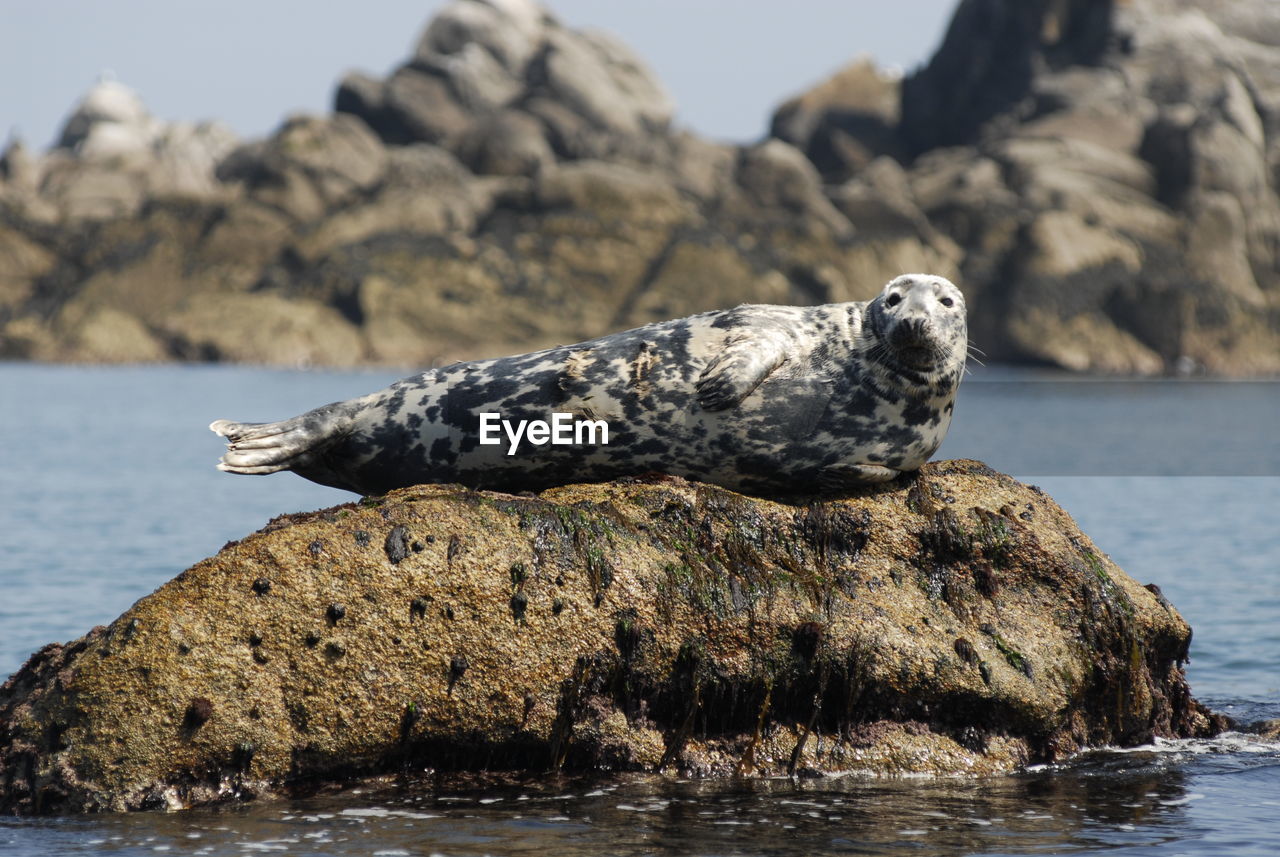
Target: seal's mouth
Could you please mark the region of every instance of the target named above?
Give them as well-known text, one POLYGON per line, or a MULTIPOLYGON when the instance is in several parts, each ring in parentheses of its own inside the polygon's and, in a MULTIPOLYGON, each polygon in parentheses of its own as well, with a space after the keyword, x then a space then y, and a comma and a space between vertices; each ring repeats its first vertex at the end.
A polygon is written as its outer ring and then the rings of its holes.
POLYGON ((912 368, 928 368, 937 364, 940 351, 923 324, 908 322, 903 322, 892 329, 889 338, 889 344, 900 362, 912 368))
POLYGON ((937 350, 929 343, 922 342, 917 344, 895 346, 895 351, 900 361, 913 368, 928 368, 937 365, 937 350))

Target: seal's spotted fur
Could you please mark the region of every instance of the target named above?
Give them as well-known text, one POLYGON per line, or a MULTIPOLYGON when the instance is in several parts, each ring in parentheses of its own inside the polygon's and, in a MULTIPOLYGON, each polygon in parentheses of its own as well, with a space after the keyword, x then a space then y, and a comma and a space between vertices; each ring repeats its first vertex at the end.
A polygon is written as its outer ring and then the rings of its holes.
POLYGON ((873 301, 805 307, 750 305, 653 324, 578 344, 516 356, 455 364, 399 381, 381 392, 320 408, 280 423, 246 424, 217 420, 210 429, 230 440, 219 469, 252 475, 289 469, 315 482, 368 494, 424 482, 460 482, 477 487, 518 490, 659 471, 749 491, 797 491, 887 480, 920 467, 939 446, 949 426, 955 392, 963 371, 967 342, 964 299, 954 284, 938 276, 911 274, 893 279, 873 301), (509 457, 507 444, 479 445, 479 414, 497 411, 505 421, 548 420, 555 411, 609 422, 610 444, 601 446, 531 445, 526 441, 509 457))

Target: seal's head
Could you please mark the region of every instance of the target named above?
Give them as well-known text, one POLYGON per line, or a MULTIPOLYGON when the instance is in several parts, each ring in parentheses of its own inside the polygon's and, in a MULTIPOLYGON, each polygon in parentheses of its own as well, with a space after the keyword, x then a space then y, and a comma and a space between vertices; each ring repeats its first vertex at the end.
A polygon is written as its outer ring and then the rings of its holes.
POLYGON ((868 304, 867 313, 872 341, 872 356, 891 368, 927 377, 959 373, 963 368, 967 347, 967 326, 965 300, 959 289, 944 277, 925 274, 904 274, 889 282, 878 296, 868 304))

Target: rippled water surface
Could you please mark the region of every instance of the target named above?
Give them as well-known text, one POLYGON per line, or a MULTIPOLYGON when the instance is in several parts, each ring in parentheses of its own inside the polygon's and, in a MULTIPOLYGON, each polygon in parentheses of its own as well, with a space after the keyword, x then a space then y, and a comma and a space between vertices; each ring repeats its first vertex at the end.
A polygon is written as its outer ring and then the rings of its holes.
MULTIPOLYGON (((427 781, 218 810, 34 820, 0 818, 0 852, 37 856, 87 853, 138 854, 577 855, 1049 854, 1280 855, 1280 745, 1233 733, 1213 741, 1162 743, 1138 750, 1092 752, 1065 765, 980 781, 836 779, 707 784, 653 778, 589 781, 553 778, 505 785, 427 781)), ((204 427, 214 418, 271 420, 378 388, 393 374, 286 372, 222 367, 76 368, 0 364, 0 671, 10 672, 45 641, 70 639, 114 617, 187 566, 280 513, 344 503, 352 496, 286 475, 260 479, 230 477, 212 470, 221 445, 204 427)), ((1280 717, 1280 440, 1257 426, 1280 424, 1280 388, 1269 384, 1059 383, 1028 374, 991 371, 966 381, 943 457, 978 457, 1038 484, 1068 509, 1095 542, 1141 583, 1155 582, 1195 628, 1189 676, 1197 698, 1246 722, 1280 717)))

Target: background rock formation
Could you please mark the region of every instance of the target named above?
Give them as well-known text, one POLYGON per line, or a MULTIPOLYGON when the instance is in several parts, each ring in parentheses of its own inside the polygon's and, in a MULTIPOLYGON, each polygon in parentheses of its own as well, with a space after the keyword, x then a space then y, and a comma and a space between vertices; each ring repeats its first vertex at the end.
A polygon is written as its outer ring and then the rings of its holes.
POLYGON ((991 357, 1097 371, 1265 374, 1280 371, 1280 34, 1268 0, 1198 3, 1182 0, 964 0, 936 57, 904 81, 887 76, 863 59, 779 108, 763 143, 722 146, 671 127, 672 101, 641 60, 611 36, 569 29, 530 0, 455 0, 429 23, 411 57, 384 80, 353 72, 338 84, 333 115, 291 117, 268 139, 240 143, 221 127, 159 122, 119 83, 102 83, 75 109, 54 151, 33 154, 14 142, 0 158, 0 357, 77 361, 232 360, 277 364, 426 364, 579 340, 648 321, 746 302, 810 303, 868 298, 896 273, 923 269, 959 279, 970 299, 972 337, 991 357))
POLYGON ((112 622, 67 645, 47 645, 0 689, 0 811, 29 813, 178 807, 399 770, 676 771, 689 776, 834 772, 983 774, 1061 758, 1085 747, 1210 734, 1225 724, 1190 698, 1183 671, 1191 630, 1155 587, 1141 587, 1112 564, 1046 495, 970 461, 927 464, 916 478, 839 500, 788 505, 676 479, 573 486, 522 497, 425 485, 315 513, 285 517, 187 570, 112 622))
MULTIPOLYGON (((1181 0, 962 0, 938 54, 901 84, 900 119, 890 130, 869 126, 864 112, 847 121, 838 107, 828 109, 809 134, 796 135, 775 121, 775 131, 810 153, 829 182, 843 182, 865 195, 887 197, 869 175, 864 153, 882 152, 908 164, 899 206, 919 208, 927 222, 962 247, 961 272, 971 310, 971 335, 994 359, 1045 362, 1077 370, 1153 373, 1169 370, 1251 374, 1280 372, 1280 111, 1280 19, 1267 2, 1185 2, 1181 0), (824 141, 848 137, 842 148, 824 141)), ((834 80, 806 95, 832 104, 867 98, 880 85, 864 76, 834 80)))

